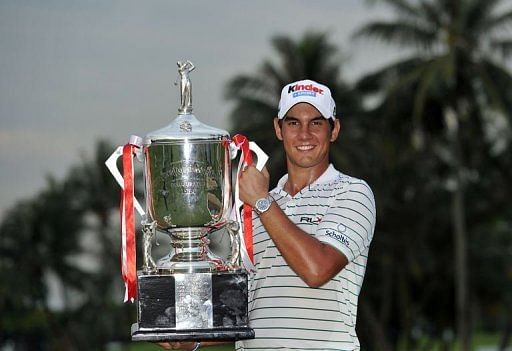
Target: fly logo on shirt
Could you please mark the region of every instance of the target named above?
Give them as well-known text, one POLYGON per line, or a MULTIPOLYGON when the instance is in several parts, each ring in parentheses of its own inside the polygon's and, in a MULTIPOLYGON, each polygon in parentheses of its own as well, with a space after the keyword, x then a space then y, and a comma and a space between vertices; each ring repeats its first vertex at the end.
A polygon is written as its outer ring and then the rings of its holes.
POLYGON ((349 241, 346 236, 343 235, 332 230, 326 230, 326 235, 339 241, 343 244, 348 247, 349 245, 349 241))
POLYGON ((315 217, 304 216, 302 216, 301 215, 300 220, 301 223, 316 224, 320 223, 321 219, 323 219, 319 216, 315 217))

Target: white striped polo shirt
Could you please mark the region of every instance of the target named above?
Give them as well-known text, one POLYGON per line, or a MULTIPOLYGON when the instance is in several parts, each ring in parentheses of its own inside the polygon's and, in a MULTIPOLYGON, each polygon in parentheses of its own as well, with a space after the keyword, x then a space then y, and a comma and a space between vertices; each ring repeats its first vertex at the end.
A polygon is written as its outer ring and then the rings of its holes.
POLYGON ((359 350, 360 346, 355 330, 358 298, 364 276, 370 243, 372 239, 375 225, 376 211, 373 193, 366 182, 343 174, 330 165, 328 169, 313 183, 292 197, 282 189, 288 177, 285 175, 271 192, 277 203, 290 219, 303 230, 320 240, 333 246, 339 250, 347 257, 349 262, 344 269, 324 285, 318 288, 309 287, 289 268, 261 223, 257 216, 253 215, 254 237, 254 255, 256 271, 251 277, 249 297, 249 326, 255 330, 256 339, 236 342, 236 350, 359 350))

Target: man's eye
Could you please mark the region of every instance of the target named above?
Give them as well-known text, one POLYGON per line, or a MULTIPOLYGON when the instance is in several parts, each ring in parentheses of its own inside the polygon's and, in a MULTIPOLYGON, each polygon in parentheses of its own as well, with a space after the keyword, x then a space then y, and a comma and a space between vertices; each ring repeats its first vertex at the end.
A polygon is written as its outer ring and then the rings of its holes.
POLYGON ((290 126, 294 126, 298 125, 298 122, 296 121, 289 121, 288 124, 290 126))

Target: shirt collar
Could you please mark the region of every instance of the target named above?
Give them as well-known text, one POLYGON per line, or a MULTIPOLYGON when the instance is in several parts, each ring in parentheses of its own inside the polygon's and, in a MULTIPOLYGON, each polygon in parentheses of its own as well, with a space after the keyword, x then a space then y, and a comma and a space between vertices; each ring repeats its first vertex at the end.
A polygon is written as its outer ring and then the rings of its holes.
MULTIPOLYGON (((308 186, 311 187, 318 184, 327 183, 333 181, 338 177, 339 173, 334 167, 331 163, 328 167, 323 174, 312 183, 308 186)), ((288 178, 288 174, 285 174, 278 182, 277 186, 276 187, 277 190, 283 190, 285 184, 288 178)))

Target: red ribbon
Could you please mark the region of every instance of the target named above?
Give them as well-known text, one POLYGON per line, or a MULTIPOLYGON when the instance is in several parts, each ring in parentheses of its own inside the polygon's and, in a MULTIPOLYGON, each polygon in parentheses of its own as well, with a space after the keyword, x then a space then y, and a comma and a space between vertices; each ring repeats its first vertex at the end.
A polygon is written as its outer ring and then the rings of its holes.
MULTIPOLYGON (((248 255, 252 263, 254 263, 253 252, 253 248, 252 207, 248 204, 244 203, 243 208, 243 216, 244 238, 248 255)), ((252 154, 250 150, 249 144, 249 140, 243 135, 238 134, 232 137, 233 142, 234 141, 236 146, 240 148, 242 152, 242 158, 240 162, 246 163, 244 164, 248 166, 253 164, 252 154)))
POLYGON ((122 192, 121 201, 122 241, 122 253, 121 258, 122 270, 122 274, 126 289, 125 296, 125 302, 129 301, 133 302, 136 297, 137 293, 136 285, 137 281, 136 272, 136 258, 135 235, 135 226, 134 205, 133 201, 134 197, 133 155, 135 146, 127 143, 123 148, 123 173, 124 187, 122 192))

